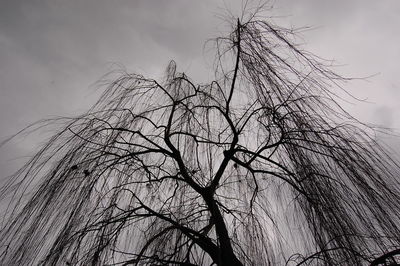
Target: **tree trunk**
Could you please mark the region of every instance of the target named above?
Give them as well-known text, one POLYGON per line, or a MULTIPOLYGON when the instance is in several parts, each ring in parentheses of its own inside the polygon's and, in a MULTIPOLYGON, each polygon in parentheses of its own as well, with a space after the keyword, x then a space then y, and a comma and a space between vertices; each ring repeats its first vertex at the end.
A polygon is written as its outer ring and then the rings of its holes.
POLYGON ((212 195, 203 195, 205 201, 208 206, 211 213, 211 218, 215 224, 216 232, 219 243, 219 256, 218 261, 213 261, 220 266, 244 266, 236 256, 234 252, 232 247, 231 242, 228 231, 225 224, 223 217, 217 205, 215 200, 212 195))

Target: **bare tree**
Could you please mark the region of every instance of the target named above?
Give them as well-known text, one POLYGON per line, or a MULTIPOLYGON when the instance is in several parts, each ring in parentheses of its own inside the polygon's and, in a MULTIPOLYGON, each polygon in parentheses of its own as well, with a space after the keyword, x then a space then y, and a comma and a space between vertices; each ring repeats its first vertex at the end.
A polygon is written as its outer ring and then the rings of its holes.
POLYGON ((158 81, 134 74, 124 74, 110 85, 96 104, 84 115, 70 119, 51 120, 45 123, 64 122, 65 126, 18 172, 2 191, 12 193, 11 204, 6 214, 7 221, 0 235, 2 265, 294 265, 358 265, 376 263, 376 258, 400 247, 400 194, 397 164, 371 136, 372 129, 354 119, 339 106, 334 90, 344 79, 331 71, 322 60, 296 46, 296 32, 253 17, 232 23, 232 33, 215 40, 216 51, 215 80, 208 84, 197 85, 183 73, 177 72, 175 62, 169 63, 164 80, 158 81), (24 194, 37 184, 28 201, 24 203, 24 194))

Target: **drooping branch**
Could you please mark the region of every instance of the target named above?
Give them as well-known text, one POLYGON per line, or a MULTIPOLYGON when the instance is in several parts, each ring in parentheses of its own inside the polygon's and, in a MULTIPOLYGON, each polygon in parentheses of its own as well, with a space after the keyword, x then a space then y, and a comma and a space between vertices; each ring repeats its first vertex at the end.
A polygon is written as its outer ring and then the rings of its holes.
POLYGON ((0 233, 1 259, 6 265, 54 264, 91 265, 211 265, 358 265, 372 262, 376 264, 395 254, 388 251, 400 248, 400 201, 399 166, 368 132, 373 131, 353 118, 339 106, 333 87, 344 79, 329 70, 321 60, 304 51, 295 44, 294 32, 251 17, 250 21, 235 20, 231 34, 217 39, 217 67, 214 81, 197 85, 184 74, 177 72, 175 62, 169 63, 164 80, 157 81, 134 74, 125 74, 110 84, 98 102, 85 114, 65 121, 63 128, 16 174, 4 190, 9 193, 11 206, 5 214, 7 223, 0 233), (372 254, 387 254, 377 259, 372 254))

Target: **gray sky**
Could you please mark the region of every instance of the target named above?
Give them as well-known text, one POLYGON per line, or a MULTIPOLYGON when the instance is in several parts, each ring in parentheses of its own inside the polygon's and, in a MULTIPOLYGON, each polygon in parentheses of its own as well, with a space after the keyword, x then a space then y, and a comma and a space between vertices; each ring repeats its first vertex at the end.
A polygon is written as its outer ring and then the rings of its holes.
MULTIPOLYGON (((118 69, 115 64, 123 65, 129 72, 136 72, 157 78, 172 58, 177 62, 179 70, 186 73, 198 82, 206 82, 208 68, 211 64, 203 47, 205 41, 218 35, 223 29, 223 23, 216 17, 228 7, 238 14, 242 1, 221 0, 78 0, 0 0, 0 141, 28 124, 42 118, 73 115, 84 111, 95 101, 97 94, 92 85, 111 69, 118 69)), ((351 113, 362 120, 400 129, 400 120, 397 116, 400 111, 400 71, 398 65, 400 61, 400 0, 277 0, 271 3, 274 7, 266 16, 279 16, 273 20, 279 25, 310 26, 316 28, 304 33, 305 49, 328 59, 333 59, 343 66, 335 68, 338 72, 347 76, 362 77, 378 74, 367 81, 354 81, 346 85, 349 92, 359 98, 366 99, 369 103, 354 102, 346 106, 351 113)), ((13 142, 0 149, 0 175, 10 174, 23 160, 14 158, 33 152, 38 138, 33 137, 13 142)))

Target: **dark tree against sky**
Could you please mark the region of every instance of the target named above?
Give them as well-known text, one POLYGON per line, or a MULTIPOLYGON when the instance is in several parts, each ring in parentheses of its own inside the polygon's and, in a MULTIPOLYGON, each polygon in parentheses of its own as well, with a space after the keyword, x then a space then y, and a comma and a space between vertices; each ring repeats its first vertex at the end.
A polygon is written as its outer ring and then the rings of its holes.
POLYGON ((124 73, 110 84, 99 100, 87 113, 71 119, 63 118, 45 121, 34 125, 39 127, 61 122, 63 126, 24 167, 15 174, 1 191, 10 204, 5 213, 6 219, 0 234, 0 261, 5 265, 299 265, 353 265, 368 264, 384 254, 394 255, 400 247, 400 191, 397 164, 373 138, 374 130, 359 122, 341 108, 333 88, 339 88, 345 79, 332 72, 322 60, 296 45, 296 31, 274 25, 251 14, 248 18, 231 19, 232 32, 213 41, 216 53, 214 82, 197 83, 178 71, 173 61, 168 65, 164 79, 156 81, 137 74, 124 73))

